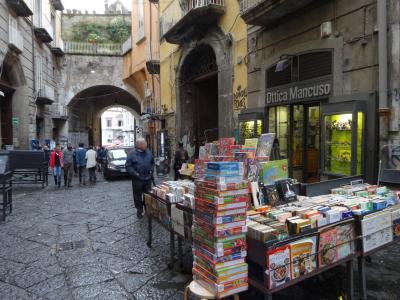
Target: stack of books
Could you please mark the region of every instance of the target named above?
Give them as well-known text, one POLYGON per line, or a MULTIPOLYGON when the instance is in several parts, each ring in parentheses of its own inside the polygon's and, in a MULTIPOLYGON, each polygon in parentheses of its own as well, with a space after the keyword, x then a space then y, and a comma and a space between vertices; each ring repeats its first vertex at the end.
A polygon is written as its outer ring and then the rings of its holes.
POLYGON ((246 252, 246 214, 248 203, 250 199, 247 182, 243 180, 243 163, 237 162, 213 162, 207 164, 205 172, 205 180, 196 181, 193 232, 193 247, 194 259, 193 272, 194 278, 204 287, 214 293, 218 299, 244 291, 248 289, 248 266, 245 262, 246 252))

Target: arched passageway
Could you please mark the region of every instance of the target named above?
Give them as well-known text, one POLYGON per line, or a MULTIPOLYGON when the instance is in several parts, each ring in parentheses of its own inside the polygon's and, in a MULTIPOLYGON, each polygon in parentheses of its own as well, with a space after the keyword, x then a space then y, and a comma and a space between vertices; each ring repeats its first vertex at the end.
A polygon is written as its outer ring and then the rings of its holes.
POLYGON ((91 145, 98 145, 102 143, 101 132, 101 116, 109 107, 122 107, 132 113, 138 123, 141 110, 140 102, 129 92, 119 87, 108 85, 97 85, 84 90, 75 95, 68 104, 69 116, 67 128, 65 128, 69 133, 69 140, 74 144, 81 142, 87 143, 91 145))
POLYGON ((181 122, 182 128, 188 130, 184 133, 192 142, 196 141, 199 144, 218 139, 219 127, 219 109, 218 105, 219 101, 218 86, 218 67, 215 53, 211 46, 203 44, 198 46, 190 52, 184 60, 180 73, 181 93, 180 105, 182 118, 181 122))

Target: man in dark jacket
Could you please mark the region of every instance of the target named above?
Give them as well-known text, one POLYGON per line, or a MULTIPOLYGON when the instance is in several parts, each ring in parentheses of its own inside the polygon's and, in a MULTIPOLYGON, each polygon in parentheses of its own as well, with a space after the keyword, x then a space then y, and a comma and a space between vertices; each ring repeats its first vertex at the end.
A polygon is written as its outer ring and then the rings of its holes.
POLYGON ((154 166, 154 159, 150 150, 147 149, 147 142, 143 139, 138 139, 136 142, 136 148, 129 153, 126 162, 126 168, 128 172, 132 179, 132 184, 134 203, 137 210, 137 214, 138 218, 143 218, 143 193, 150 191, 151 187, 151 182, 153 174, 154 166))

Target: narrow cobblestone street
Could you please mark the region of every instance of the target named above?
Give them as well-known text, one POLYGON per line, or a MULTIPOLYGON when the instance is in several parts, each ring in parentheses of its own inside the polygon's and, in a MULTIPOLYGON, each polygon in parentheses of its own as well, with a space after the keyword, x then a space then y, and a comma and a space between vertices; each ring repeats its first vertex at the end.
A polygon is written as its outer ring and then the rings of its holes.
POLYGON ((189 277, 167 269, 168 254, 167 237, 164 230, 154 230, 153 249, 146 247, 147 227, 146 218, 138 220, 132 203, 130 181, 101 181, 95 186, 80 187, 75 184, 71 189, 57 189, 50 185, 44 191, 37 187, 31 188, 18 187, 14 200, 14 212, 5 223, 0 224, 0 299, 160 299, 182 299, 181 292, 189 277), (61 249, 55 246, 78 241, 74 249, 61 249))
MULTIPOLYGON (((131 197, 131 186, 129 180, 112 181, 108 182, 101 179, 95 186, 80 187, 75 183, 72 189, 57 189, 51 184, 43 190, 38 187, 15 187, 14 204, 14 213, 7 218, 7 222, 0 224, 0 299, 166 299, 183 299, 183 290, 191 276, 175 270, 168 270, 167 264, 169 260, 169 235, 156 224, 153 230, 153 246, 151 250, 146 246, 147 236, 147 218, 138 221, 131 197)), ((372 257, 372 262, 367 264, 367 282, 369 299, 400 299, 398 272, 400 253, 396 244, 372 257)), ((277 294, 274 299, 336 299, 342 289, 341 284, 344 269, 338 268, 333 272, 307 281, 286 291, 277 294)), ((262 299, 261 295, 250 291, 242 295, 241 299, 252 300, 262 299)), ((185 266, 190 269, 189 255, 185 255, 185 266)))

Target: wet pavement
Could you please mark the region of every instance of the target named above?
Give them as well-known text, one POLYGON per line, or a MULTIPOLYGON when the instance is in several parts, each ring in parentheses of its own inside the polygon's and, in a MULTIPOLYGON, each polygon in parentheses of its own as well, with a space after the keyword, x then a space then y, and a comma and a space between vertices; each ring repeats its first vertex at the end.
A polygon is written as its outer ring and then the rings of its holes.
MULTIPOLYGON (((71 189, 58 189, 51 185, 43 190, 38 187, 27 188, 16 187, 14 195, 14 212, 5 223, 0 223, 0 299, 178 299, 182 299, 184 287, 190 279, 190 275, 181 273, 178 269, 168 270, 167 264, 169 260, 169 235, 155 223, 153 230, 153 246, 150 250, 146 245, 147 235, 147 223, 146 218, 138 220, 133 205, 130 181, 126 180, 108 182, 101 180, 94 186, 81 187, 75 184, 71 189)), ((367 263, 367 281, 369 299, 400 299, 400 244, 372 256, 372 262, 367 263)), ((344 275, 344 268, 338 268, 332 272, 315 277, 276 295, 275 299, 337 299, 343 290, 341 279, 344 275)), ((264 298, 252 290, 246 294, 241 295, 241 299, 257 300, 264 298)), ((185 255, 186 268, 190 270, 190 254, 185 255)), ((186 245, 187 251, 191 245, 186 245)))

